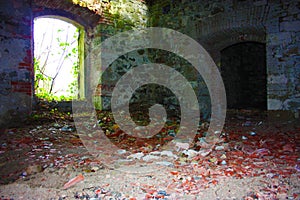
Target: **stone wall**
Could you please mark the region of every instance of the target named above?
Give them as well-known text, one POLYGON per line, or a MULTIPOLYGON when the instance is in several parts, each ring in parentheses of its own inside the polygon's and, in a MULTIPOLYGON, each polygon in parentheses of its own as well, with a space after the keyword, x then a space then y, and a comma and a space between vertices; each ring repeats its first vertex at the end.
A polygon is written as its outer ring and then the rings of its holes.
MULTIPOLYGON (((20 121, 32 111, 34 78, 33 69, 33 36, 32 31, 33 21, 35 17, 51 15, 68 19, 73 23, 82 26, 86 32, 85 45, 85 60, 92 49, 97 47, 107 38, 116 34, 133 28, 149 26, 167 27, 181 32, 190 36, 200 43, 210 53, 216 64, 220 67, 221 51, 231 45, 243 42, 258 42, 266 44, 267 82, 267 97, 269 110, 291 110, 295 111, 300 108, 300 57, 299 53, 300 27, 300 3, 292 0, 283 1, 275 0, 227 0, 223 1, 217 0, 155 0, 146 2, 142 0, 102 0, 100 4, 92 8, 82 0, 76 0, 77 4, 69 0, 13 0, 9 1, 0 1, 0 14, 1 18, 0 33, 1 44, 0 55, 0 102, 0 127, 20 121)), ((161 62, 174 67, 188 78, 202 103, 201 107, 209 114, 210 104, 209 95, 202 77, 196 75, 189 65, 183 61, 173 62, 177 59, 175 55, 170 55, 162 52, 145 49, 141 51, 129 52, 110 66, 114 76, 106 76, 108 81, 114 77, 118 80, 128 69, 144 63, 161 62)), ((114 86, 112 81, 111 85, 100 84, 102 99, 97 103, 109 109, 110 92, 114 86)), ((94 92, 89 82, 94 66, 85 64, 85 86, 88 92, 88 97, 94 92)), ((170 94, 163 98, 166 102, 170 101, 177 105, 175 97, 164 88, 156 88, 159 90, 151 94, 152 99, 160 100, 159 91, 170 94)), ((141 94, 135 94, 137 99, 147 91, 153 91, 151 88, 141 89, 141 94)))
MULTIPOLYGON (((114 1, 102 0, 103 6, 101 10, 102 15, 102 19, 99 24, 94 29, 94 36, 91 45, 91 51, 99 49, 102 42, 106 39, 119 33, 137 28, 146 27, 148 16, 148 11, 145 2, 140 0, 129 0, 125 1, 117 0, 114 1)), ((93 71, 97 68, 102 68, 100 58, 97 57, 91 61, 92 67, 89 73, 90 80, 94 79, 95 73, 99 73, 99 83, 97 87, 97 91, 95 92, 96 88, 90 87, 91 91, 89 92, 89 96, 93 96, 96 107, 98 109, 110 110, 111 106, 110 102, 113 89, 115 85, 124 73, 136 66, 147 63, 149 62, 147 50, 142 51, 137 51, 129 52, 119 58, 110 65, 101 78, 101 73, 93 71)), ((118 97, 122 99, 122 96, 118 97)))
MULTIPOLYGON (((236 0, 227 0, 223 1, 213 0, 182 0, 180 1, 158 0, 153 2, 149 9, 150 11, 150 26, 168 27, 179 31, 188 35, 196 40, 205 47, 215 61, 218 66, 220 66, 221 50, 231 45, 242 42, 260 42, 266 44, 267 80, 267 88, 268 110, 291 110, 295 111, 300 108, 300 93, 299 89, 300 79, 299 75, 300 71, 299 57, 300 3, 296 1, 246 0, 242 1, 236 0)), ((252 100, 250 95, 249 100, 252 100)))
POLYGON ((268 35, 266 42, 267 44, 267 55, 268 77, 268 109, 286 109, 295 110, 300 108, 300 58, 299 60, 300 50, 300 3, 296 1, 281 1, 281 4, 274 4, 270 9, 268 20, 266 23, 266 31, 268 35))

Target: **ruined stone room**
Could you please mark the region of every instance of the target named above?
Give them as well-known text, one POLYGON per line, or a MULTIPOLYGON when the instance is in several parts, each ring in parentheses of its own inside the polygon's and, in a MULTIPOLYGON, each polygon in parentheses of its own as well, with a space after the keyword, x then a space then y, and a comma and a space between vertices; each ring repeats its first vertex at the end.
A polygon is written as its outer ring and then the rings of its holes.
POLYGON ((300 2, 296 0, 0 0, 0 200, 71 200, 75 199, 98 200, 238 200, 300 200, 300 2))

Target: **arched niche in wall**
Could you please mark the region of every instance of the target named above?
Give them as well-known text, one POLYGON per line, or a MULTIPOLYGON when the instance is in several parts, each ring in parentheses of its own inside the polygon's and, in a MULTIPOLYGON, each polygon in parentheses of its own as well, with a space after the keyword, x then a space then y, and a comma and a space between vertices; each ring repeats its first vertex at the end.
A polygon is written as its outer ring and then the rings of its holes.
POLYGON ((265 23, 268 17, 269 6, 263 5, 233 10, 232 12, 227 12, 219 13, 213 16, 208 17, 198 22, 196 30, 198 30, 197 37, 200 44, 208 51, 218 67, 220 67, 221 74, 224 80, 227 94, 228 108, 246 108, 267 109, 267 78, 266 72, 267 68, 266 61, 266 30, 265 23), (248 55, 244 52, 255 51, 254 49, 260 49, 257 51, 262 53, 259 56, 260 63, 256 62, 255 53, 253 52, 248 55), (234 65, 235 70, 240 70, 240 72, 233 75, 234 74, 229 72, 234 68, 227 65, 234 65), (240 77, 240 75, 245 83, 236 83, 240 77), (233 88, 234 84, 237 84, 237 87, 243 84, 244 88, 233 88), (255 72, 254 67, 259 67, 259 71, 255 72), (256 82, 252 79, 258 78, 260 80, 256 82), (253 87, 258 87, 257 90, 253 91, 253 87), (249 92, 250 91, 254 93, 251 96, 249 92), (254 62, 250 63, 252 58, 254 62), (251 75, 248 74, 248 69, 249 67, 249 72, 251 75), (233 95, 236 93, 237 97, 233 95))
POLYGON ((33 18, 37 17, 51 15, 59 16, 64 17, 73 21, 79 24, 88 32, 98 24, 101 17, 92 11, 87 8, 74 4, 71 0, 57 1, 35 0, 33 0, 33 6, 32 4, 33 14, 33 18))
POLYGON ((267 86, 266 63, 266 48, 264 43, 252 42, 241 42, 243 43, 238 43, 225 48, 221 52, 221 64, 220 69, 221 73, 224 83, 226 91, 227 100, 227 104, 228 108, 235 109, 254 109, 267 110, 267 86))

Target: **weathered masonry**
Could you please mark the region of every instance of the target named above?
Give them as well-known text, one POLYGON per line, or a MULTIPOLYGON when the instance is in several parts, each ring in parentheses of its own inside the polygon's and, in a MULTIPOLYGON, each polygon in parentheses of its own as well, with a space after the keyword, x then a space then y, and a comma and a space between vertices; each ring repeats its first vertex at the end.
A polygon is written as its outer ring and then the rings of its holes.
MULTIPOLYGON (((228 107, 240 109, 288 110, 294 112, 299 112, 300 102, 300 2, 292 0, 283 1, 277 0, 160 0, 98 0, 98 6, 90 7, 88 1, 56 0, 13 0, 9 1, 0 1, 0 42, 0 127, 5 127, 25 119, 31 112, 34 104, 33 35, 33 20, 37 17, 51 17, 68 21, 81 28, 84 33, 83 42, 83 49, 81 61, 83 68, 80 72, 81 95, 88 98, 92 95, 90 85, 91 67, 86 60, 86 56, 92 48, 100 44, 105 39, 122 31, 143 27, 164 27, 176 30, 189 36, 199 42, 210 54, 219 68, 224 81, 227 94, 228 107)), ((105 75, 101 86, 101 97, 97 103, 100 108, 109 109, 110 96, 114 85, 123 74, 132 67, 145 63, 160 62, 173 67, 184 75, 192 84, 199 99, 201 109, 204 114, 209 113, 210 105, 209 95, 202 78, 184 61, 173 55, 160 50, 144 49, 133 52, 129 52, 115 61, 105 75)), ((135 101, 145 101, 140 94, 148 93, 152 101, 177 106, 176 98, 165 88, 156 85, 143 88, 135 93, 135 101)))

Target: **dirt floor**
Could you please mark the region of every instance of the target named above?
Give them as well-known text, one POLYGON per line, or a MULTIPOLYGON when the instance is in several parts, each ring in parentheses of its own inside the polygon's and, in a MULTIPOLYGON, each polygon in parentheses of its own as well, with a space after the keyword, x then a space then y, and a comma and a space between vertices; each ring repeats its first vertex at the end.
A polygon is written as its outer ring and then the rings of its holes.
MULTIPOLYGON (((204 136, 208 123, 203 122, 198 131, 193 144, 188 149, 182 148, 172 151, 162 149, 163 143, 149 140, 146 145, 140 145, 134 149, 130 149, 137 141, 129 137, 119 138, 122 134, 109 118, 109 114, 100 114, 99 118, 109 138, 115 142, 117 141, 125 150, 117 152, 124 157, 118 160, 120 164, 113 167, 107 166, 104 160, 95 159, 86 149, 79 136, 72 118, 72 114, 64 113, 54 110, 42 110, 34 113, 22 127, 1 130, 0 139, 0 199, 88 199, 92 200, 119 199, 225 199, 300 199, 300 120, 284 116, 284 114, 245 110, 235 111, 228 111, 225 127, 218 141, 212 148, 202 148, 206 145, 204 136)), ((172 135, 173 126, 169 125, 164 131, 166 139, 172 135)))

